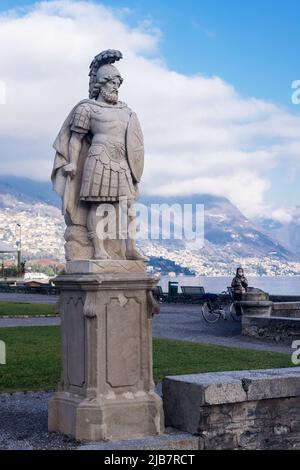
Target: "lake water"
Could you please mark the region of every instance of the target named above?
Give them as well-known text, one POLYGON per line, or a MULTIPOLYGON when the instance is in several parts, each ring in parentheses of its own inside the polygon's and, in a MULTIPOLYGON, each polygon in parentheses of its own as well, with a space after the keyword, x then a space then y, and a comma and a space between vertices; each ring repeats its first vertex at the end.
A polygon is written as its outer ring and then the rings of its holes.
MULTIPOLYGON (((300 276, 277 276, 275 277, 248 277, 249 286, 259 288, 270 294, 277 295, 296 295, 300 296, 300 276)), ((162 276, 162 277, 159 283, 162 287, 163 291, 168 292, 168 281, 174 281, 178 282, 180 286, 203 286, 206 292, 217 293, 224 291, 231 285, 232 277, 217 277, 195 276, 180 276, 174 277, 162 276)))

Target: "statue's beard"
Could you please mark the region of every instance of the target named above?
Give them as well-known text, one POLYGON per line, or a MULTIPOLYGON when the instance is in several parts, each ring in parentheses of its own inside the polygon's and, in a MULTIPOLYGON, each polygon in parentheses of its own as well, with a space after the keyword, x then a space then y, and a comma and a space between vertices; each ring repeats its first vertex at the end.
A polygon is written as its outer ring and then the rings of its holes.
POLYGON ((100 93, 101 95, 107 103, 114 104, 116 104, 118 101, 118 92, 109 92, 102 87, 100 89, 100 93))

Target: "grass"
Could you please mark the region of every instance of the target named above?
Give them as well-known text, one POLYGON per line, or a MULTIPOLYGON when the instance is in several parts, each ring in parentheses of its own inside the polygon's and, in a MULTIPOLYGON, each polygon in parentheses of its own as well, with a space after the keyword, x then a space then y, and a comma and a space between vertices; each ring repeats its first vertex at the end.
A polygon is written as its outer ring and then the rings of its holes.
POLYGON ((54 306, 47 304, 36 304, 32 303, 4 301, 0 301, 0 316, 12 316, 16 315, 21 316, 35 316, 44 315, 46 316, 54 314, 54 306))
POLYGON ((6 365, 0 365, 0 392, 9 391, 45 390, 56 387, 58 380, 60 368, 60 346, 59 327, 43 326, 45 327, 32 327, 0 328, 0 340, 4 341, 6 345, 6 365))
MULTIPOLYGON (((31 327, 1 328, 0 333, 0 339, 6 343, 7 353, 7 365, 0 365, 0 392, 47 390, 56 388, 60 373, 60 342, 59 327, 31 327)), ((248 350, 209 345, 203 345, 182 341, 159 339, 154 339, 154 378, 156 383, 161 381, 167 375, 175 375, 215 371, 236 370, 265 368, 292 367, 290 356, 287 354, 248 350)))
POLYGON ((158 339, 154 339, 154 373, 155 381, 160 382, 166 375, 178 375, 198 373, 253 369, 266 369, 292 367, 291 357, 289 354, 247 349, 235 348, 203 344, 197 344, 185 341, 158 339))

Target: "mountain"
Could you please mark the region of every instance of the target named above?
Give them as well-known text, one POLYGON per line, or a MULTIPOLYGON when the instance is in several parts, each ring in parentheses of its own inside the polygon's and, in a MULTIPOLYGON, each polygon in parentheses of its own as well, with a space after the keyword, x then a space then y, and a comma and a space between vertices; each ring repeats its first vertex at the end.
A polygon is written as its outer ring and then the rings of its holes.
MULTIPOLYGON (((142 197, 140 201, 149 206, 156 204, 166 204, 171 205, 175 204, 196 206, 196 204, 204 206, 204 236, 205 240, 204 249, 209 257, 222 251, 224 258, 236 256, 243 257, 263 257, 265 256, 285 260, 294 258, 288 248, 278 242, 275 237, 270 236, 266 230, 243 215, 240 210, 227 199, 223 197, 219 197, 205 194, 195 196, 174 198, 156 197, 142 197)), ((176 245, 177 244, 173 242, 165 241, 164 246, 176 245)), ((180 247, 180 241, 176 247, 180 247)))
POLYGON ((276 239, 291 252, 298 258, 300 258, 300 206, 297 206, 291 213, 291 220, 285 222, 281 222, 277 220, 270 218, 262 218, 256 220, 270 236, 276 239))
POLYGON ((50 182, 37 181, 27 178, 11 176, 0 175, 0 194, 13 196, 16 199, 25 203, 35 203, 40 202, 57 207, 60 207, 60 201, 57 195, 53 192, 52 187, 50 182))
MULTIPOLYGON (((180 212, 183 207, 192 208, 194 213, 196 205, 204 205, 204 245, 189 240, 166 237, 162 227, 158 237, 139 241, 144 252, 153 259, 164 259, 201 274, 215 274, 224 275, 232 273, 237 264, 244 263, 251 274, 291 274, 300 271, 300 264, 298 264, 290 245, 279 241, 277 228, 272 231, 266 223, 262 226, 248 219, 228 199, 205 194, 175 198, 142 196, 139 202, 148 208, 146 212, 148 220, 163 207, 177 206, 180 212)), ((60 210, 60 200, 52 190, 51 182, 39 182, 24 178, 0 176, 0 239, 14 245, 18 238, 17 223, 22 225, 22 245, 25 256, 37 258, 46 257, 63 260, 63 242, 64 222, 60 210)), ((176 231, 176 218, 170 218, 171 234, 176 231)), ((296 240, 298 231, 296 226, 289 228, 296 240)), ((195 231, 195 222, 191 227, 195 231)), ((153 226, 157 225, 157 219, 153 226)))

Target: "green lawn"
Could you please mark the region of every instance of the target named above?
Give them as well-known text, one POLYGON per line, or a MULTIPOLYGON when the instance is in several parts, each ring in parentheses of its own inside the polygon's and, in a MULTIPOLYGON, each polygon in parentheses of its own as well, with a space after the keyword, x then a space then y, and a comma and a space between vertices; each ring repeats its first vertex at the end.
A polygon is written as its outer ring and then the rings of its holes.
POLYGON ((50 315, 54 315, 54 306, 47 304, 39 304, 20 302, 0 301, 0 317, 3 316, 24 315, 25 316, 50 315))
MULTIPOLYGON (((0 340, 5 341, 7 350, 7 365, 0 365, 0 392, 10 391, 43 390, 56 388, 60 372, 60 350, 59 327, 45 327, 32 327, 4 328, 0 329, 0 340)), ((171 375, 218 371, 266 368, 292 367, 290 356, 283 354, 207 345, 200 345, 188 342, 159 339, 154 339, 154 374, 155 382, 159 382, 167 375, 171 375)))
POLYGON ((246 349, 200 344, 183 341, 159 339, 154 339, 154 376, 156 382, 160 382, 162 378, 168 375, 178 375, 209 372, 256 369, 293 367, 290 354, 277 353, 246 349))

